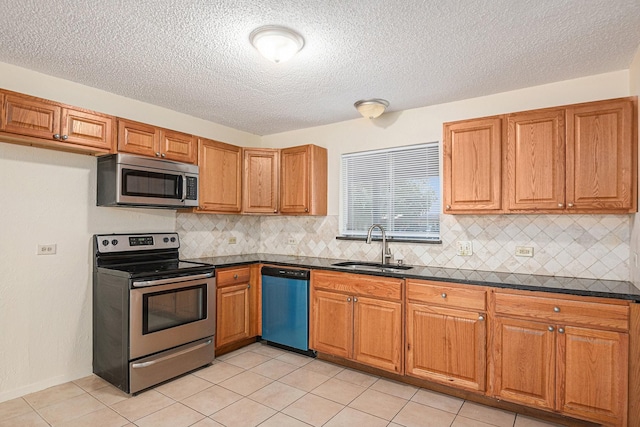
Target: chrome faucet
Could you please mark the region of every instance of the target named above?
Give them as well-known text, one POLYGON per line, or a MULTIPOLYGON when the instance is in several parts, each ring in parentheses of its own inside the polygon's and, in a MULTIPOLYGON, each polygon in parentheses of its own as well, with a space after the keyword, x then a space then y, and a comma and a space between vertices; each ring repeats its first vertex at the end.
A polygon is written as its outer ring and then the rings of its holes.
POLYGON ((386 264, 391 263, 392 255, 386 239, 386 233, 382 225, 378 224, 374 224, 368 229, 366 243, 371 245, 372 233, 373 229, 377 227, 380 229, 382 236, 381 264, 386 264))

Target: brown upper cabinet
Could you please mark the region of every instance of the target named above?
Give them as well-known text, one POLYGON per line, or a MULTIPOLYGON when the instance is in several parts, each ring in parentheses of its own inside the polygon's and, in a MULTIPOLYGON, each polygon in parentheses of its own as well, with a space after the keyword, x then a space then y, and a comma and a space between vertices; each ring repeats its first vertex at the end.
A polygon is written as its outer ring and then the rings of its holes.
POLYGON ((115 118, 111 116, 13 92, 5 91, 2 95, 2 118, 0 122, 0 132, 13 142, 30 144, 50 148, 93 154, 105 154, 113 151, 114 143, 114 130, 115 118))
POLYGON ((244 149, 245 169, 243 212, 248 213, 280 213, 290 215, 326 215, 327 191, 327 149, 313 145, 303 145, 280 150, 272 149, 244 149))
POLYGON ((502 207, 501 197, 502 189, 501 171, 502 151, 502 119, 497 117, 446 123, 444 127, 443 160, 444 184, 444 213, 474 213, 478 211, 489 213, 499 212, 502 207))
POLYGON ((326 215, 327 211, 327 149, 312 144, 282 149, 280 153, 280 212, 289 215, 326 215))
POLYGON ((199 195, 200 205, 196 212, 235 213, 240 213, 242 208, 242 148, 221 142, 200 138, 198 142, 199 150, 198 160, 199 169, 199 195))
POLYGON ((147 156, 161 158, 188 163, 196 163, 197 143, 195 138, 191 135, 119 118, 118 121, 118 151, 147 156))
POLYGON ((637 211, 637 148, 636 97, 631 97, 508 114, 500 117, 483 118, 444 124, 444 213, 628 213, 637 211), (506 128, 500 131, 500 120, 506 128))
POLYGON ((246 148, 244 151, 244 175, 243 198, 243 213, 275 214, 278 213, 278 194, 279 187, 278 183, 279 171, 278 167, 279 159, 279 150, 275 149, 258 149, 246 148))

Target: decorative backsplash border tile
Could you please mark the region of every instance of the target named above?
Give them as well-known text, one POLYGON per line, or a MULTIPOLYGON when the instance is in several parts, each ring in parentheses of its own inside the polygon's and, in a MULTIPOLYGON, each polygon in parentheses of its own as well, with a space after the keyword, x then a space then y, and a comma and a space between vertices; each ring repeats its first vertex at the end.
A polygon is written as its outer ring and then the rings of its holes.
MULTIPOLYGON (((403 258, 405 263, 463 269, 629 281, 630 215, 491 215, 485 216, 441 215, 442 244, 389 243, 395 258, 403 258), (472 241, 473 256, 460 256, 456 255, 456 243, 460 240, 472 241), (534 257, 515 257, 516 246, 531 246, 534 250, 534 257)), ((266 253, 375 261, 380 257, 380 242, 374 242, 369 245, 361 241, 336 240, 339 230, 339 216, 312 217, 216 215, 178 213, 175 227, 182 241, 181 256, 191 258, 249 253, 266 253), (236 243, 231 245, 228 240, 235 237, 236 243)))

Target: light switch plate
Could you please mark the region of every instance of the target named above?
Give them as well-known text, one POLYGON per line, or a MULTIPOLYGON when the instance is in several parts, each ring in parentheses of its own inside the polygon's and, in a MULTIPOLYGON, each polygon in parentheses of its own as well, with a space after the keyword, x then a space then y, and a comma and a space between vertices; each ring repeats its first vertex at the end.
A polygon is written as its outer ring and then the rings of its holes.
POLYGON ((472 243, 471 241, 457 241, 456 243, 457 251, 457 255, 462 256, 470 256, 473 254, 472 243))

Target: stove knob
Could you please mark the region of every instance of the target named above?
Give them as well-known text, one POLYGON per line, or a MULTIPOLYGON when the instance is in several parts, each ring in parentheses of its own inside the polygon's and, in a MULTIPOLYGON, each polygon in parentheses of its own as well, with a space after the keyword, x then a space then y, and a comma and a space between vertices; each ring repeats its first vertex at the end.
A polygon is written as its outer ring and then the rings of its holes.
POLYGON ((115 247, 118 243, 118 240, 117 239, 113 239, 111 242, 115 247))
POLYGON ((103 246, 108 246, 109 242, 109 241, 105 239, 105 240, 102 241, 103 246))
POLYGON ((170 241, 171 239, 171 242, 175 242, 176 240, 176 238, 175 237, 171 237, 170 241))
POLYGON ((167 243, 169 242, 169 238, 168 237, 164 237, 163 240, 166 244, 167 243))

